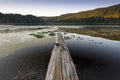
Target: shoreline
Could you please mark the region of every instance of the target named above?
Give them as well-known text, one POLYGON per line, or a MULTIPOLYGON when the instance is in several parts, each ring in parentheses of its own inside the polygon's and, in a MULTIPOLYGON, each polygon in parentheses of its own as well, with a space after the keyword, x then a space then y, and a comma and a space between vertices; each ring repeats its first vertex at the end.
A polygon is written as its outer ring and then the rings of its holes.
POLYGON ((116 40, 120 41, 120 35, 119 37, 120 33, 120 28, 110 28, 106 29, 108 28, 102 28, 94 27, 90 28, 92 27, 88 28, 90 27, 86 28, 71 28, 73 29, 69 28, 62 28, 60 29, 66 32, 75 33, 79 34, 88 35, 95 37, 100 37, 112 40, 116 40))

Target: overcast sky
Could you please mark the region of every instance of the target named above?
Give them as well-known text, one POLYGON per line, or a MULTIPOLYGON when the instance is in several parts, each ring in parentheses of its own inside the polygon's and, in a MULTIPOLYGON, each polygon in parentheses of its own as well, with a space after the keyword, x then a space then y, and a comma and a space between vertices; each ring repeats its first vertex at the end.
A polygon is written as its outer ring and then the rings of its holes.
POLYGON ((5 13, 15 13, 24 14, 22 15, 30 14, 38 16, 56 16, 67 13, 73 13, 81 11, 89 10, 101 7, 105 7, 117 4, 120 4, 120 0, 0 0, 0 12, 5 13))

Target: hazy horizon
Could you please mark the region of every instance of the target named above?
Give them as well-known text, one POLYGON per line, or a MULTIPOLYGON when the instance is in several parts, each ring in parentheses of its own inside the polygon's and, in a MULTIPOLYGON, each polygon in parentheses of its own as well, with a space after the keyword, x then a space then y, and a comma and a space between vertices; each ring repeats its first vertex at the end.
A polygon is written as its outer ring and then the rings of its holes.
POLYGON ((106 7, 118 4, 120 4, 120 0, 90 0, 92 1, 88 0, 73 0, 75 1, 71 0, 0 0, 0 11, 1 13, 5 13, 6 15, 6 13, 19 14, 25 15, 29 14, 37 16, 47 16, 45 17, 49 16, 47 17, 52 16, 57 16, 68 13, 74 13, 82 11, 91 10, 97 8, 106 7))

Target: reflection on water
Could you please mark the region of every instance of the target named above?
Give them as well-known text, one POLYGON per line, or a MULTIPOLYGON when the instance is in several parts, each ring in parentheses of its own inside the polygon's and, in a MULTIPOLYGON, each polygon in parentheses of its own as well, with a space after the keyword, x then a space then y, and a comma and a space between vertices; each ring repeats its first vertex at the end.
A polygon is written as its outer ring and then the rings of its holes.
POLYGON ((44 80, 45 73, 46 71, 50 56, 51 51, 52 51, 53 46, 52 42, 51 44, 36 46, 25 48, 15 52, 13 55, 10 55, 4 58, 0 59, 0 80, 15 80, 13 79, 18 80, 44 80))
MULTIPOLYGON (((119 77, 120 71, 120 46, 120 42, 118 41, 107 40, 102 38, 94 38, 89 36, 73 34, 63 34, 66 36, 70 37, 70 39, 68 39, 64 42, 66 42, 72 56, 74 63, 75 63, 78 74, 80 80, 120 80, 120 75, 119 77)), ((50 43, 48 44, 41 45, 37 46, 29 47, 16 51, 13 55, 6 56, 8 57, 2 58, 0 60, 0 80, 25 80, 23 79, 30 80, 44 80, 45 75, 49 61, 51 53, 54 43, 50 43)))
POLYGON ((85 43, 84 44, 84 45, 80 43, 71 41, 70 42, 68 41, 67 43, 73 59, 75 64, 76 64, 77 71, 80 79, 83 80, 115 80, 113 79, 118 80, 120 79, 119 75, 120 73, 120 64, 119 66, 120 60, 120 54, 119 56, 120 49, 119 52, 115 51, 112 51, 112 48, 109 48, 109 46, 105 48, 106 47, 102 48, 100 47, 102 46, 95 46, 91 45, 91 46, 85 43))
POLYGON ((120 41, 114 41, 101 38, 94 38, 90 36, 81 35, 73 34, 68 34, 64 36, 69 36, 70 38, 71 39, 67 39, 66 43, 67 43, 69 49, 75 64, 76 64, 76 66, 79 77, 80 80, 119 80, 120 78, 119 76, 120 72, 120 41))

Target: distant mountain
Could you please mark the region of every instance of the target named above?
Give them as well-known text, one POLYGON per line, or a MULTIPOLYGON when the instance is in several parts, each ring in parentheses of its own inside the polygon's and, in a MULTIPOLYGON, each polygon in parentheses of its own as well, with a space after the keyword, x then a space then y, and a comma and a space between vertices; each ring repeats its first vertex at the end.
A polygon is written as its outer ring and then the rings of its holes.
POLYGON ((25 15, 15 14, 4 14, 0 13, 0 24, 13 24, 22 25, 20 24, 25 25, 44 25, 46 24, 51 25, 49 24, 54 25, 72 25, 87 24, 109 24, 120 25, 120 4, 112 6, 109 7, 101 8, 100 8, 92 10, 86 11, 75 13, 71 13, 58 16, 54 17, 38 17, 31 15, 27 15, 23 16, 25 15))
POLYGON ((66 14, 56 17, 57 21, 63 23, 64 22, 65 23, 69 23, 84 24, 120 24, 120 4, 116 5, 104 8, 100 8, 93 10, 86 11, 75 13, 70 14, 66 14))
POLYGON ((60 19, 81 19, 79 18, 83 19, 86 18, 97 17, 110 18, 120 18, 120 4, 116 5, 104 8, 100 8, 93 10, 85 11, 72 14, 67 14, 59 16, 60 19))

